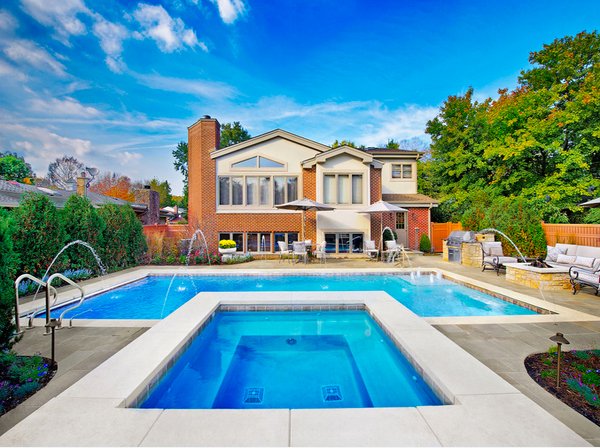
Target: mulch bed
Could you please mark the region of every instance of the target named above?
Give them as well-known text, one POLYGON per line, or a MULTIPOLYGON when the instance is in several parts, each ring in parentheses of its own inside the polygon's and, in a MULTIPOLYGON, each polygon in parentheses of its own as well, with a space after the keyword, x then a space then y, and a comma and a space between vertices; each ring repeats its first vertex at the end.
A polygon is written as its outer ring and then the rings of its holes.
POLYGON ((0 416, 10 411, 33 395, 48 384, 55 374, 57 369, 57 364, 53 365, 49 358, 38 356, 16 356, 15 363, 9 364, 4 364, 0 363, 0 416), (28 375, 21 375, 21 379, 17 380, 15 377, 24 372, 28 372, 28 375), (31 362, 35 360, 39 360, 39 362, 31 362), (23 365, 29 365, 25 369, 23 365))
POLYGON ((541 353, 528 356, 525 360, 525 366, 530 376, 542 387, 566 404, 596 424, 600 426, 600 399, 598 394, 600 390, 600 350, 574 351, 565 351, 561 355, 560 387, 557 391, 556 382, 557 353, 541 353))

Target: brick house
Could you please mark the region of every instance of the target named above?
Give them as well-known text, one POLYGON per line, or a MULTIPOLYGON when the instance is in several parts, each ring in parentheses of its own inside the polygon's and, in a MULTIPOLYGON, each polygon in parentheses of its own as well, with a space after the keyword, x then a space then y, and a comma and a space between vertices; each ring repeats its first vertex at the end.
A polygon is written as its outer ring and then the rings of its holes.
POLYGON ((333 148, 279 129, 263 134, 241 143, 219 149, 220 125, 216 119, 206 116, 188 128, 188 220, 193 228, 201 228, 205 234, 210 248, 216 250, 219 239, 232 239, 237 242, 238 252, 277 252, 277 241, 291 242, 298 239, 302 229, 301 212, 276 209, 275 205, 306 197, 335 207, 334 211, 306 213, 306 238, 316 242, 327 241, 327 251, 334 253, 362 253, 364 240, 379 240, 380 215, 370 215, 359 212, 370 204, 382 199, 405 208, 408 212, 384 214, 383 223, 396 231, 399 241, 411 248, 417 248, 421 233, 430 234, 430 210, 438 204, 434 199, 417 193, 417 160, 422 154, 416 151, 370 148, 362 150, 346 146, 333 148))

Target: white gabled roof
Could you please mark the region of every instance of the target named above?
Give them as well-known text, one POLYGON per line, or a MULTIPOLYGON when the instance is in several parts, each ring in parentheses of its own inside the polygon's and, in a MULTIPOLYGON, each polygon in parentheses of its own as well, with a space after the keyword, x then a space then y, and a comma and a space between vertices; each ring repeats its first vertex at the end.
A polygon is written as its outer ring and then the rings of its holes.
POLYGON ((220 149, 211 153, 211 158, 215 159, 220 157, 273 139, 280 138, 296 143, 314 150, 319 153, 330 150, 329 146, 313 141, 281 129, 277 129, 252 138, 243 142, 220 149))
POLYGON ((364 163, 368 163, 376 168, 380 168, 384 165, 379 161, 374 159, 372 155, 364 151, 345 145, 336 148, 330 149, 317 155, 310 159, 303 161, 302 166, 305 168, 310 168, 316 164, 324 162, 333 157, 343 154, 347 154, 359 159, 364 163))

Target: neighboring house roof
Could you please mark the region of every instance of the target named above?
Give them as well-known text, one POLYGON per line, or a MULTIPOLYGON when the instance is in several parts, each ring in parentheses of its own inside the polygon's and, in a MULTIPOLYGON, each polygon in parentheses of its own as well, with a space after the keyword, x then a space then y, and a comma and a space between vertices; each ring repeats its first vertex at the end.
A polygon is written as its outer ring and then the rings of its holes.
POLYGON ((436 207, 440 202, 426 195, 420 194, 382 194, 382 200, 388 202, 398 205, 403 206, 423 207, 425 206, 429 207, 430 206, 436 207))
POLYGON ((358 149, 345 145, 343 146, 337 147, 318 154, 312 158, 309 159, 302 162, 302 166, 305 168, 310 168, 316 164, 323 162, 330 158, 343 154, 348 154, 362 160, 363 163, 368 163, 372 165, 376 168, 382 168, 382 163, 374 159, 372 155, 358 149))
MULTIPOLYGON (((42 194, 49 198, 57 208, 63 208, 70 195, 77 194, 76 191, 58 190, 53 190, 46 188, 33 185, 23 184, 13 181, 0 180, 0 208, 13 208, 18 206, 23 195, 29 192, 33 192, 42 194)), ((122 205, 129 204, 137 212, 144 212, 148 207, 144 204, 133 203, 108 196, 92 192, 88 190, 87 197, 95 207, 97 207, 108 204, 122 205)))
POLYGON ((252 138, 243 142, 226 147, 212 152, 210 156, 214 159, 255 145, 261 143, 274 139, 279 138, 294 142, 319 152, 323 152, 331 149, 330 147, 297 135, 281 129, 277 129, 252 138))

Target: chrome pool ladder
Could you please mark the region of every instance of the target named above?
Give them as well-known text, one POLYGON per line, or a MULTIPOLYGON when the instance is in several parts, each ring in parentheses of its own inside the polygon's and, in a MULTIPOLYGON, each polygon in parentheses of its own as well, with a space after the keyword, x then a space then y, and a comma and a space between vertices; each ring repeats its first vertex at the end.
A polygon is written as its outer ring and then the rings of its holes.
MULTIPOLYGON (((17 336, 21 336, 23 332, 20 325, 20 317, 19 306, 20 296, 19 287, 21 282, 27 279, 49 290, 54 296, 52 305, 55 305, 58 295, 56 289, 49 285, 49 283, 42 280, 29 274, 23 274, 15 280, 15 327, 17 336)), ((32 320, 35 315, 44 310, 46 306, 42 307, 35 308, 27 317, 29 318, 29 327, 32 327, 32 320)))

